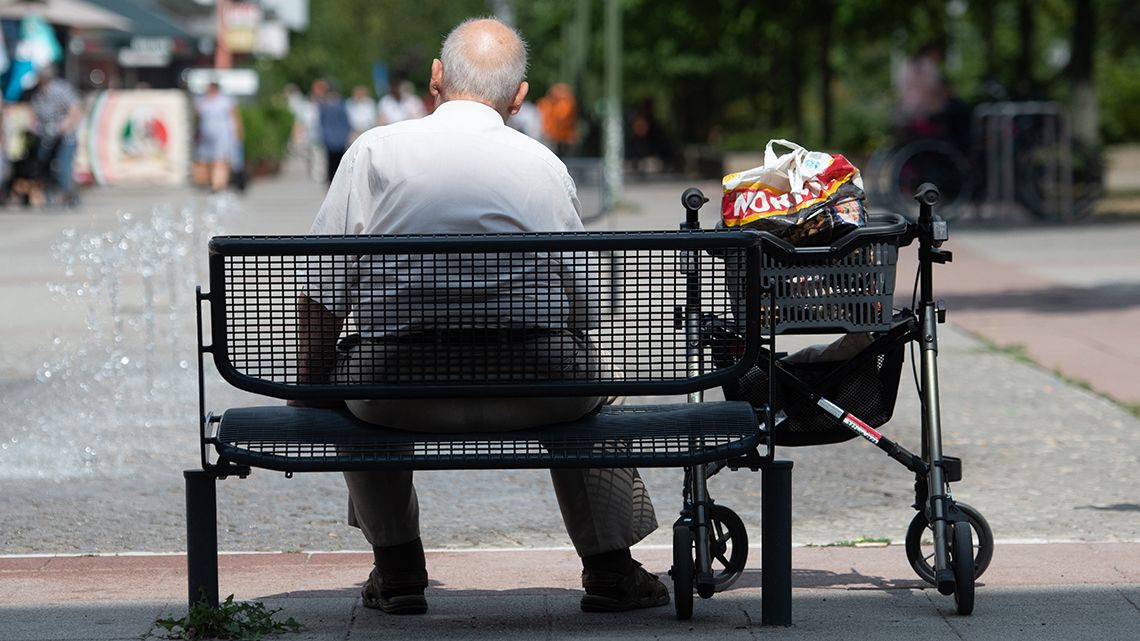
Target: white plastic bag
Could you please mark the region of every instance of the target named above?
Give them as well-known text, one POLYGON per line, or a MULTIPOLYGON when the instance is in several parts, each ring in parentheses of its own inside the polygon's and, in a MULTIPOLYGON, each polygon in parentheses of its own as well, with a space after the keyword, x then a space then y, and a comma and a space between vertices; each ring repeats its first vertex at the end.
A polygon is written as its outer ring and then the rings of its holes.
POLYGON ((862 206, 863 186, 859 170, 842 155, 810 151, 792 141, 773 139, 765 146, 764 165, 725 176, 723 180, 722 220, 725 227, 747 226, 773 232, 797 244, 814 244, 828 241, 865 223, 865 211, 862 206), (789 150, 781 154, 776 153, 776 146, 789 150))

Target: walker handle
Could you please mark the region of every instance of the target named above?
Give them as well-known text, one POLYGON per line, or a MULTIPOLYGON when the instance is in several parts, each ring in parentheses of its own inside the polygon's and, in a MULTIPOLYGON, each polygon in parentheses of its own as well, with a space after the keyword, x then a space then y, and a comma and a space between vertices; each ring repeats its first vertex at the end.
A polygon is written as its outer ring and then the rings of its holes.
POLYGON ((684 191, 681 197, 681 201, 686 213, 686 221, 682 228, 695 230, 700 228, 698 215, 701 207, 709 200, 699 188, 691 187, 684 191))
POLYGON ((940 193, 937 187, 933 183, 927 182, 923 182, 917 189, 914 195, 915 200, 920 204, 920 219, 924 218, 929 220, 932 215, 932 207, 940 201, 940 193))

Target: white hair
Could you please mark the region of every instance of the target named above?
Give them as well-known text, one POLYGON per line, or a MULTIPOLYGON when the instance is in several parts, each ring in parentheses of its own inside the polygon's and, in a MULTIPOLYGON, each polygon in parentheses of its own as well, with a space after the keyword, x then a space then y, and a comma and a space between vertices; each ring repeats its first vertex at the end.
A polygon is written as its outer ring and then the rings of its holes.
POLYGON ((517 30, 494 18, 471 18, 457 25, 444 40, 440 55, 444 71, 442 92, 445 98, 453 96, 474 98, 487 101, 497 108, 504 109, 511 105, 521 84, 525 80, 527 64, 527 45, 517 30), (482 21, 491 21, 502 29, 476 29, 471 26, 482 21))

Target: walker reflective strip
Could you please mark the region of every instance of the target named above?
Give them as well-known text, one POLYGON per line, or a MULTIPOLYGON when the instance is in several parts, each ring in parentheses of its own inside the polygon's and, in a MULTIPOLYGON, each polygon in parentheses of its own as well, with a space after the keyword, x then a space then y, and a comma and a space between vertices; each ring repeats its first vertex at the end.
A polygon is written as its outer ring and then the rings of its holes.
POLYGON ((842 419, 844 424, 858 433, 873 444, 878 444, 883 436, 873 428, 848 412, 842 419))
POLYGON ((845 425, 873 444, 878 444, 882 437, 880 433, 853 415, 843 410, 824 398, 820 398, 817 402, 817 405, 833 416, 838 419, 845 425))

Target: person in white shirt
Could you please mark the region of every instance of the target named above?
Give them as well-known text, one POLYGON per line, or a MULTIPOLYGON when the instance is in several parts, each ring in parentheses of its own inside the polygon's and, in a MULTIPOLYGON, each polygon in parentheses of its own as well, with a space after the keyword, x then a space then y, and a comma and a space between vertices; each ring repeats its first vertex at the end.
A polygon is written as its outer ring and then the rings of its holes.
POLYGON ((403 80, 391 83, 390 92, 381 97, 378 103, 378 110, 377 123, 381 125, 390 124, 407 120, 421 118, 427 114, 422 101, 415 91, 414 85, 409 81, 403 80))
POLYGON ((541 114, 535 104, 530 101, 524 101, 520 106, 519 112, 510 118, 507 124, 513 128, 525 134, 534 139, 545 143, 545 138, 542 131, 541 114))
MULTIPOLYGON (((547 147, 504 124, 518 110, 527 93, 525 44, 514 29, 495 19, 469 19, 446 37, 439 58, 432 62, 430 90, 438 105, 432 115, 372 129, 361 135, 348 150, 312 226, 311 234, 387 234, 568 231, 582 230, 575 186, 564 164, 547 147)), ((357 267, 351 278, 318 270, 307 275, 310 294, 298 302, 305 335, 301 347, 300 380, 310 382, 384 376, 368 369, 378 351, 399 349, 399 335, 431 330, 433 294, 451 286, 447 281, 468 281, 460 286, 479 287, 478 281, 424 274, 413 282, 372 286, 384 279, 383 266, 357 267), (405 327, 358 326, 362 342, 332 368, 326 363, 347 318, 364 305, 399 305, 422 312, 405 327), (342 283, 341 291, 327 292, 329 283, 342 283)), ((657 521, 646 490, 635 468, 556 470, 550 472, 567 530, 583 564, 583 611, 619 611, 663 605, 670 601, 666 587, 631 558, 630 547, 656 529, 657 521)), ((350 522, 359 526, 374 549, 375 566, 362 592, 365 606, 400 615, 426 612, 427 573, 418 524, 418 506, 410 471, 345 472, 350 498, 350 522)), ((605 399, 593 398, 400 400, 349 401, 348 408, 362 420, 401 429, 435 431, 498 431, 572 420, 595 410, 605 399)), ((592 314, 580 310, 573 291, 573 274, 559 274, 550 287, 563 286, 566 296, 554 309, 541 310, 536 318, 514 319, 535 328, 536 341, 546 341, 536 351, 575 360, 557 365, 588 369, 601 366, 585 333, 592 314)), ((509 278, 536 278, 533 274, 507 274, 509 278)))
POLYGON ((345 102, 353 139, 357 137, 365 131, 377 125, 377 107, 371 96, 367 87, 363 85, 358 85, 353 88, 351 98, 345 102))

